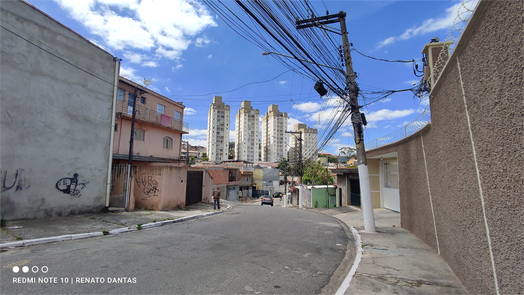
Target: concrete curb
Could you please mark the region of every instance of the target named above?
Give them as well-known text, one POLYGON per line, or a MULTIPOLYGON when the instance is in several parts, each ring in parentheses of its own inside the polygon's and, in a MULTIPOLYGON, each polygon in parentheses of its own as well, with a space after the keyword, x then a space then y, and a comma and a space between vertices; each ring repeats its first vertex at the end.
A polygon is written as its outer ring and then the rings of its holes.
MULTIPOLYGON (((25 240, 0 244, 0 249, 20 247, 36 245, 70 240, 74 240, 93 237, 108 235, 116 235, 122 233, 130 232, 139 230, 136 225, 131 227, 126 227, 122 228, 114 229, 110 231, 103 231, 86 233, 66 235, 25 240)), ((183 217, 175 220, 169 220, 157 222, 149 223, 141 225, 141 229, 144 229, 158 227, 168 224, 178 223, 195 219, 197 219, 214 215, 229 211, 233 207, 227 204, 227 209, 223 211, 210 212, 206 213, 183 217)))
POLYGON ((361 237, 358 232, 353 226, 349 226, 350 229, 355 239, 355 243, 357 248, 357 251, 353 265, 350 271, 339 288, 335 294, 336 295, 343 295, 349 287, 352 279, 354 276, 357 270, 362 258, 363 249, 362 248, 362 242, 361 237))

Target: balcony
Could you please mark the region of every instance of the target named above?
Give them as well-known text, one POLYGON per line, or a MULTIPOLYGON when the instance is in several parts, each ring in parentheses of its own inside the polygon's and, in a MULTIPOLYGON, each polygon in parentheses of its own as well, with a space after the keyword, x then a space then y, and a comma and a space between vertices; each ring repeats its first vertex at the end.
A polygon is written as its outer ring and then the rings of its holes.
MULTIPOLYGON (((181 132, 185 134, 189 133, 189 126, 188 122, 184 122, 179 120, 174 120, 174 118, 166 115, 157 113, 156 110, 150 109, 144 106, 137 102, 136 109, 136 120, 150 123, 156 125, 161 126, 175 130, 181 132)), ((132 107, 128 106, 126 102, 117 101, 116 114, 117 119, 122 116, 131 119, 132 117, 132 107)))

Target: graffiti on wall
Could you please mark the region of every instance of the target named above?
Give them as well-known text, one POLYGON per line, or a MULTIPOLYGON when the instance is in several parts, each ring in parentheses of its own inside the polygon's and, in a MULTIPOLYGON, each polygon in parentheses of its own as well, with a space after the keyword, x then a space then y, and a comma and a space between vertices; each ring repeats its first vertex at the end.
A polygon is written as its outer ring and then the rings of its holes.
POLYGON ((65 194, 67 194, 71 196, 71 198, 80 198, 81 196, 81 190, 84 189, 88 183, 90 182, 85 180, 79 181, 78 177, 78 173, 74 173, 73 177, 71 178, 72 177, 61 178, 55 185, 57 189, 65 194))
POLYGON ((136 176, 136 182, 138 186, 138 187, 142 188, 143 193, 147 196, 142 197, 142 200, 145 200, 153 196, 158 196, 157 194, 159 191, 158 187, 159 185, 158 181, 155 180, 153 176, 149 175, 144 175, 140 176, 136 176))
POLYGON ((8 171, 1 171, 2 183, 2 188, 1 190, 2 192, 11 190, 18 191, 22 190, 27 189, 30 187, 29 182, 25 175, 25 170, 21 168, 16 170, 16 172, 12 173, 8 173, 8 171))

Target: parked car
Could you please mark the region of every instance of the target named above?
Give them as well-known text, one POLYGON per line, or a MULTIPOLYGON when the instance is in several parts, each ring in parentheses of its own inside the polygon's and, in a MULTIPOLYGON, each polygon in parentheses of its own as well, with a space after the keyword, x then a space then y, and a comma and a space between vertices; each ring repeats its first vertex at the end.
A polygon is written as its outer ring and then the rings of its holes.
POLYGON ((273 198, 278 198, 282 199, 283 195, 284 194, 280 192, 276 192, 273 194, 273 198))
POLYGON ((261 205, 267 204, 271 204, 269 205, 273 206, 274 198, 268 195, 266 195, 261 197, 261 205))

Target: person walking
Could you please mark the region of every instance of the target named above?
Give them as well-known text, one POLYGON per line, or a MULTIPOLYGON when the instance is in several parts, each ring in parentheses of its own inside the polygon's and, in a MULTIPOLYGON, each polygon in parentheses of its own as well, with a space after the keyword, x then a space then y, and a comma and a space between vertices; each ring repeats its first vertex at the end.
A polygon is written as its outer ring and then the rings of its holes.
POLYGON ((213 195, 214 205, 214 210, 216 210, 218 206, 218 210, 220 210, 220 193, 219 186, 217 186, 215 190, 213 192, 212 197, 213 195))

